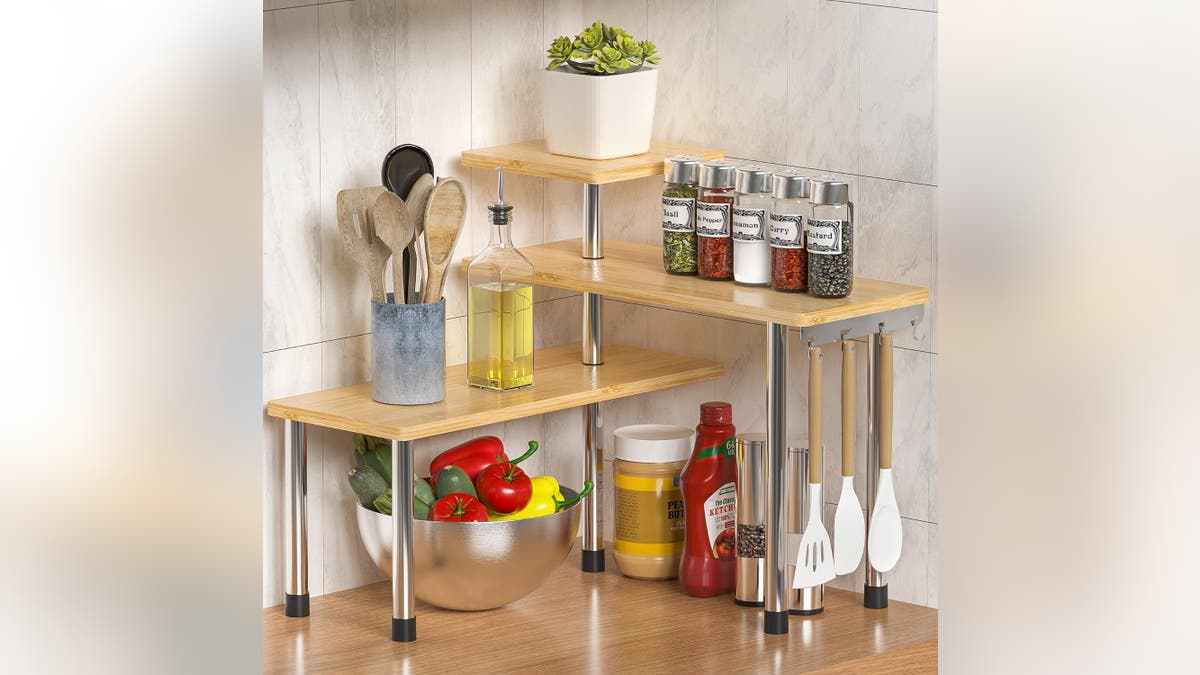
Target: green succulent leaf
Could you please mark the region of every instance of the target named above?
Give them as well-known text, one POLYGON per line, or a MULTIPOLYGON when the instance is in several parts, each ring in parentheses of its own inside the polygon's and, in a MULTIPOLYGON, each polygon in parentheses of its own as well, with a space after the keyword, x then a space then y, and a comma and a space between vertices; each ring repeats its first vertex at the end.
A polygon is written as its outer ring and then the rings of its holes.
POLYGON ((552 71, 562 65, 570 56, 572 52, 572 42, 570 38, 562 36, 555 39, 547 51, 547 56, 550 61, 546 68, 552 71))
POLYGON ((656 47, 653 42, 646 40, 640 42, 643 58, 646 63, 656 64, 659 63, 659 55, 657 54, 656 47))
POLYGON ((646 63, 657 64, 659 60, 655 45, 647 40, 639 41, 621 28, 596 21, 573 38, 562 36, 555 38, 547 51, 548 69, 553 70, 564 65, 578 72, 604 75, 636 71, 646 63))
POLYGON ((620 36, 614 44, 614 47, 621 51, 627 57, 631 57, 640 60, 643 56, 644 51, 641 43, 627 35, 620 36))

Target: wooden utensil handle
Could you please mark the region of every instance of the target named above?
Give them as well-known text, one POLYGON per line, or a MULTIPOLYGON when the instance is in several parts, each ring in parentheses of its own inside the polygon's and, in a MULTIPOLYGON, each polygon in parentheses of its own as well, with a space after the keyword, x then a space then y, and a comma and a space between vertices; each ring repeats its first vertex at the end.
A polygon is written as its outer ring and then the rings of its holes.
POLYGON ((446 267, 441 265, 430 264, 425 285, 421 290, 422 296, 422 303, 436 303, 441 299, 442 293, 442 289, 446 267))
POLYGON ((809 391, 808 398, 809 420, 809 483, 818 484, 822 482, 822 457, 823 453, 822 432, 822 416, 823 412, 822 389, 822 355, 820 347, 809 346, 809 391))
POLYGON ((842 454, 841 463, 843 477, 852 477, 854 473, 855 447, 856 443, 855 430, 856 378, 855 346, 852 341, 844 340, 842 344, 841 417, 842 454))
POLYGON ((893 415, 893 392, 894 382, 893 359, 893 343, 891 334, 882 333, 880 337, 880 409, 879 442, 880 461, 879 465, 881 469, 890 469, 892 465, 893 415))

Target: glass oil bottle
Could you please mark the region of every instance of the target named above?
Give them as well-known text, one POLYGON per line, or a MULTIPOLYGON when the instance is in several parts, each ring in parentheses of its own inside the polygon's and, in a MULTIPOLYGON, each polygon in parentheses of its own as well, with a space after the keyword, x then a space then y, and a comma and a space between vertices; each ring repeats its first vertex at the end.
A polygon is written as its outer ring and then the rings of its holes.
POLYGON ((513 246, 511 238, 512 205, 503 201, 503 170, 498 168, 498 201, 488 205, 491 233, 490 244, 468 265, 468 384, 486 389, 504 391, 533 385, 534 372, 533 297, 533 267, 529 260, 513 246))

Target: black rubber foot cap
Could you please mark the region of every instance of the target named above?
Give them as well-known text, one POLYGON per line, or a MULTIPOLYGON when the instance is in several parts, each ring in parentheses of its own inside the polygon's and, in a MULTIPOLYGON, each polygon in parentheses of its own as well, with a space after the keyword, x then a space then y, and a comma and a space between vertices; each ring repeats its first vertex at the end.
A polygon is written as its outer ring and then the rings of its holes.
POLYGON ((416 617, 406 619, 400 619, 392 618, 392 640, 396 642, 412 642, 416 640, 416 617))
POLYGON ((888 587, 885 585, 880 587, 864 586, 864 607, 871 609, 883 609, 888 607, 888 587))
POLYGON ((823 612, 825 608, 821 607, 822 608, 808 609, 810 610, 797 609, 793 609, 789 610, 789 614, 794 615, 809 616, 819 614, 823 612))
POLYGON ((595 551, 582 550, 582 568, 583 572, 598 573, 605 571, 605 554, 603 549, 595 551))
POLYGON ((764 611, 764 632, 767 634, 788 634, 788 611, 782 611, 776 612, 768 611, 764 611))
POLYGON ((310 596, 308 594, 298 595, 285 594, 285 615, 289 617, 308 617, 310 612, 309 605, 310 596))
POLYGON ((737 605, 751 607, 763 607, 766 603, 762 601, 746 601, 740 600, 735 598, 734 601, 737 605))

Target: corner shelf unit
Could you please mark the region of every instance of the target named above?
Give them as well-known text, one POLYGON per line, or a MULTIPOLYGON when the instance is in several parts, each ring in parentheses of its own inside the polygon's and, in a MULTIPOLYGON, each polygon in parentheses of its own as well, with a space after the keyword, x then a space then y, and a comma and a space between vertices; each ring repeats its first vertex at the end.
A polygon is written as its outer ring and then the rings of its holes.
MULTIPOLYGON (((411 497, 412 441, 419 438, 579 406, 584 415, 584 479, 595 481, 603 459, 599 404, 604 401, 719 377, 725 370, 719 362, 602 343, 602 297, 766 324, 767 332, 767 496, 765 633, 788 632, 783 546, 783 467, 786 439, 787 331, 798 328, 806 345, 819 345, 856 337, 868 337, 869 424, 867 509, 870 513, 878 461, 878 361, 881 335, 922 321, 927 289, 858 277, 849 298, 831 300, 664 273, 659 246, 603 240, 601 224, 601 188, 604 184, 664 174, 664 158, 681 153, 711 160, 725 157, 720 150, 655 141, 646 154, 607 160, 591 160, 548 154, 542 140, 464 151, 461 162, 471 168, 498 168, 525 175, 583 183, 583 237, 522 248, 535 267, 535 284, 583 292, 583 341, 537 351, 535 384, 531 389, 500 393, 473 389, 465 385, 465 366, 451 366, 447 372, 447 399, 425 406, 391 406, 372 402, 368 383, 270 401, 267 414, 284 419, 287 539, 286 612, 290 617, 308 615, 305 497, 305 424, 311 424, 392 438, 394 513, 392 638, 396 641, 415 641, 415 595, 413 591, 411 497)), ((583 503, 581 566, 585 572, 603 572, 605 556, 599 513, 603 501, 594 493, 583 503)), ((868 564, 867 585, 886 598, 886 583, 868 564)))

